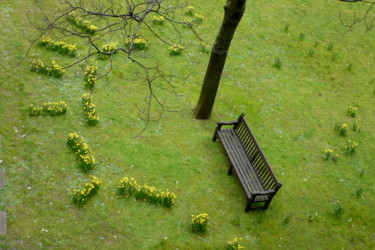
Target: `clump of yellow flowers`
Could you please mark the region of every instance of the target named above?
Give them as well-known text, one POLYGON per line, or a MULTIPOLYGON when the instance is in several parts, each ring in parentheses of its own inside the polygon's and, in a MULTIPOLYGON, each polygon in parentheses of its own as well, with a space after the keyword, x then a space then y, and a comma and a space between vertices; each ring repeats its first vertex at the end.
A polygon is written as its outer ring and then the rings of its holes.
POLYGON ((100 53, 98 56, 98 58, 103 60, 108 59, 111 55, 116 53, 118 48, 118 46, 117 48, 118 43, 114 43, 110 42, 111 43, 107 43, 102 46, 102 52, 104 53, 100 53), (112 54, 109 54, 110 53, 112 54))
POLYGON ((92 151, 82 137, 81 137, 76 133, 70 133, 67 140, 67 144, 75 154, 78 162, 81 169, 85 172, 92 170, 95 163, 95 159, 93 155, 92 156, 92 151))
POLYGON ((135 49, 142 50, 146 49, 149 45, 149 44, 146 38, 139 36, 141 37, 138 37, 134 38, 134 43, 132 37, 128 37, 125 41, 125 45, 128 49, 131 45, 133 41, 133 46, 135 49))
POLYGON ((91 176, 91 181, 86 183, 85 184, 82 189, 74 189, 73 192, 72 203, 80 207, 86 204, 88 200, 94 196, 98 191, 100 187, 101 183, 101 179, 95 176, 91 176))
POLYGON ((356 111, 357 113, 358 108, 354 107, 349 107, 347 111, 348 116, 355 117, 356 115, 356 111))
POLYGON ((52 65, 51 66, 47 65, 42 61, 37 59, 35 59, 31 62, 30 66, 30 70, 37 73, 44 74, 58 78, 61 78, 64 72, 65 72, 64 68, 56 64, 55 61, 52 61, 52 65))
POLYGON ((117 49, 117 45, 119 44, 116 43, 106 43, 108 44, 104 44, 102 47, 102 51, 107 53, 111 53, 117 49))
POLYGON ((92 35, 96 32, 98 28, 94 25, 92 24, 88 21, 81 18, 77 16, 75 12, 71 12, 71 13, 67 15, 67 20, 73 25, 80 29, 84 32, 88 34, 92 35))
POLYGON ((244 247, 243 246, 239 244, 239 240, 241 240, 241 238, 236 238, 231 241, 228 241, 227 243, 226 250, 235 250, 244 249, 244 247))
POLYGON ((95 86, 97 79, 96 80, 97 71, 98 67, 94 65, 90 65, 86 67, 85 71, 84 82, 83 84, 85 88, 91 89, 95 86))
POLYGON ((209 53, 211 51, 212 47, 211 45, 204 41, 202 41, 201 44, 201 51, 205 53, 209 53))
POLYGON ((48 37, 44 36, 43 35, 38 43, 38 44, 40 47, 44 47, 48 49, 53 51, 57 51, 59 53, 64 55, 68 55, 72 57, 75 57, 77 54, 77 49, 76 45, 66 43, 62 41, 55 41, 48 37))
POLYGON ((42 104, 42 106, 37 106, 31 105, 29 108, 29 115, 32 116, 43 116, 41 115, 50 116, 56 116, 65 114, 68 110, 69 108, 65 101, 60 101, 58 102, 47 102, 42 104))
POLYGON ((195 12, 193 22, 196 24, 201 24, 205 18, 203 15, 200 15, 196 13, 195 12))
POLYGON ((91 94, 89 93, 85 93, 82 97, 82 101, 83 105, 84 113, 87 120, 88 125, 94 126, 95 125, 99 122, 99 117, 96 113, 96 106, 93 102, 93 99, 91 94))
POLYGON ((172 55, 180 55, 182 52, 184 48, 183 46, 178 44, 173 44, 175 45, 170 46, 169 50, 169 54, 172 55))
POLYGON ((335 125, 335 130, 338 131, 341 136, 346 136, 348 128, 348 125, 346 123, 342 123, 340 122, 335 125))
POLYGON ((325 160, 328 160, 330 158, 334 151, 331 149, 326 149, 324 150, 325 160))
POLYGON ((154 16, 152 22, 153 24, 158 25, 163 25, 164 23, 165 18, 162 16, 154 16))
POLYGON ((349 140, 348 140, 345 147, 346 151, 346 153, 350 154, 354 154, 356 151, 357 146, 358 148, 359 143, 349 140))
POLYGON ((206 232, 207 228, 208 220, 208 215, 207 213, 203 213, 196 216, 194 215, 192 215, 192 231, 195 233, 202 233, 206 232))
POLYGON ((188 18, 186 18, 185 21, 189 24, 195 23, 196 24, 201 24, 203 21, 205 17, 202 15, 198 14, 195 12, 195 8, 192 6, 188 6, 185 12, 185 15, 192 17, 194 19, 188 18))
POLYGON ((134 178, 125 177, 119 181, 120 183, 117 189, 117 194, 122 197, 127 196, 133 195, 136 199, 140 200, 144 200, 153 204, 158 205, 169 207, 173 206, 176 198, 176 195, 168 190, 164 191, 156 188, 152 186, 144 185, 140 185, 136 182, 134 178))
POLYGON ((192 6, 188 6, 185 12, 186 15, 193 16, 195 13, 195 8, 192 6))
POLYGON ((334 153, 334 150, 330 149, 325 149, 324 152, 324 158, 325 160, 329 160, 331 159, 335 162, 337 162, 339 160, 340 156, 336 153, 334 153))

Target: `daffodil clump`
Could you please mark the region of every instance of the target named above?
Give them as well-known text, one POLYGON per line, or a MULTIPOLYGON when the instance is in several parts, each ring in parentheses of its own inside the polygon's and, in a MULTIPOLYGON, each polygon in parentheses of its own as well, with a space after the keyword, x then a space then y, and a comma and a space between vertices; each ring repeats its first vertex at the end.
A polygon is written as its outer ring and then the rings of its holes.
POLYGON ((356 111, 357 113, 358 108, 354 107, 349 107, 347 111, 347 115, 351 117, 355 117, 356 115, 356 111))
POLYGON ((205 53, 209 53, 211 51, 212 47, 211 45, 203 41, 201 43, 201 51, 205 53))
POLYGON ((32 116, 56 116, 65 114, 68 110, 69 108, 65 101, 60 101, 58 102, 47 102, 42 104, 42 106, 37 106, 31 105, 29 108, 29 115, 32 116))
POLYGON ((348 125, 344 123, 339 122, 339 124, 338 122, 335 126, 335 130, 338 131, 341 136, 346 136, 348 128, 348 125))
POLYGON ((195 233, 202 233, 206 232, 207 228, 208 220, 208 215, 207 213, 203 213, 196 216, 194 215, 192 215, 192 231, 195 233))
MULTIPOLYGON (((106 53, 110 53, 115 54, 117 51, 117 47, 118 43, 107 43, 102 46, 102 52, 106 53)), ((107 59, 112 55, 106 54, 101 53, 98 55, 99 59, 107 59)))
POLYGON ((116 43, 108 43, 102 46, 102 48, 103 52, 110 53, 111 53, 117 49, 117 45, 119 44, 116 43))
POLYGON ((64 68, 56 64, 55 61, 52 61, 52 65, 46 65, 43 61, 36 59, 35 59, 31 62, 30 66, 30 70, 33 72, 34 72, 51 76, 58 78, 61 78, 64 72, 65 72, 64 68))
POLYGON ((96 113, 96 106, 93 102, 93 99, 91 94, 89 93, 85 93, 82 97, 82 101, 83 105, 84 113, 87 120, 88 125, 94 126, 95 125, 99 122, 99 117, 96 113))
POLYGON ((335 151, 331 149, 325 149, 324 152, 324 158, 325 160, 329 160, 331 159, 335 162, 337 162, 339 158, 339 155, 333 152, 335 151))
POLYGON ((164 25, 165 18, 162 16, 154 16, 152 22, 153 24, 158 25, 164 25))
POLYGON ((186 17, 188 18, 184 18, 184 22, 182 26, 185 28, 189 28, 193 26, 193 19, 190 17, 186 17))
POLYGON ((183 46, 178 44, 173 44, 175 45, 170 46, 169 51, 169 55, 174 55, 172 56, 179 55, 182 53, 182 52, 184 48, 183 46))
MULTIPOLYGON (((146 38, 140 37, 138 37, 134 39, 133 47, 134 47, 135 49, 142 50, 146 49, 149 45, 149 44, 146 38)), ((133 40, 133 38, 129 37, 125 40, 125 45, 128 49, 129 48, 133 40)))
POLYGON ((358 132, 362 131, 361 130, 359 125, 357 121, 355 121, 352 127, 352 130, 358 132))
POLYGON ((92 89, 95 85, 97 80, 96 75, 97 75, 97 71, 98 67, 94 65, 90 65, 86 67, 85 71, 84 82, 83 84, 85 88, 92 89))
POLYGON ((192 6, 188 6, 185 12, 185 15, 189 16, 191 18, 186 18, 185 21, 188 25, 191 24, 201 24, 205 18, 203 15, 197 14, 194 7, 192 6))
POLYGON ((194 16, 195 12, 195 8, 192 6, 188 6, 185 12, 185 14, 190 16, 194 16))
POLYGON ((136 182, 134 178, 124 177, 120 182, 119 187, 118 185, 117 191, 118 195, 122 197, 131 195, 135 197, 135 199, 144 200, 151 203, 156 205, 160 205, 168 207, 173 207, 176 197, 176 196, 173 192, 169 192, 169 190, 164 191, 156 188, 152 186, 144 185, 140 185, 136 182))
POLYGON ((329 160, 334 152, 332 149, 325 149, 324 152, 325 160, 329 160))
POLYGON ((71 13, 67 15, 67 20, 73 25, 80 29, 84 32, 88 34, 92 35, 96 32, 98 28, 94 25, 90 23, 90 22, 79 17, 73 12, 71 12, 71 13))
POLYGON ((346 153, 350 154, 354 154, 356 152, 356 148, 357 148, 359 144, 356 142, 349 140, 348 140, 345 147, 346 151, 346 153))
POLYGON ((95 176, 91 176, 91 181, 87 183, 86 182, 82 189, 74 189, 73 192, 72 202, 79 207, 80 207, 86 204, 89 199, 96 195, 100 187, 101 183, 101 179, 95 176))
POLYGON ((227 241, 227 243, 226 250, 235 250, 244 249, 244 246, 243 246, 239 244, 239 240, 241 240, 241 238, 236 238, 231 241, 227 241))
POLYGON ((95 159, 93 155, 92 156, 92 151, 82 137, 81 137, 76 133, 70 133, 67 140, 67 144, 75 154, 78 162, 81 169, 85 172, 92 170, 95 163, 95 159))
POLYGON ((195 13, 193 17, 193 23, 197 24, 201 24, 205 18, 203 15, 198 15, 200 14, 195 13))
POLYGON ((57 51, 59 53, 64 55, 68 55, 72 57, 75 57, 77 54, 77 49, 76 45, 66 43, 62 41, 55 41, 48 37, 44 36, 43 35, 38 43, 38 46, 46 48, 53 51, 57 51))

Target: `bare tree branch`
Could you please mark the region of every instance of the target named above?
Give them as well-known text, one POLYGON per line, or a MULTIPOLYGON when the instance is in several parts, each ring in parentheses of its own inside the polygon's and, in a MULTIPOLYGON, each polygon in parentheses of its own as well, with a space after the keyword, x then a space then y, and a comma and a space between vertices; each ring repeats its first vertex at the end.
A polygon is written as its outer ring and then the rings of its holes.
MULTIPOLYGON (((172 46, 175 42, 176 38, 171 38, 159 28, 150 24, 147 20, 150 15, 157 15, 163 17, 173 30, 180 42, 183 36, 179 29, 183 26, 188 27, 199 40, 203 41, 190 23, 176 19, 177 11, 188 5, 186 1, 172 0, 145 0, 139 1, 125 0, 118 3, 113 0, 105 1, 81 0, 63 0, 61 8, 53 11, 52 14, 47 13, 40 5, 38 7, 42 16, 43 25, 38 25, 32 22, 32 18, 28 13, 28 18, 31 24, 39 31, 35 37, 30 39, 30 46, 27 52, 27 56, 31 49, 38 40, 43 36, 48 34, 58 38, 75 37, 80 39, 87 45, 87 51, 73 62, 63 68, 69 69, 80 64, 83 72, 85 64, 89 63, 90 58, 98 56, 109 57, 109 66, 108 70, 96 78, 99 80, 107 76, 113 70, 113 58, 116 53, 123 53, 129 61, 133 62, 141 69, 141 73, 136 73, 137 78, 144 83, 148 90, 148 94, 145 100, 146 108, 144 109, 139 108, 140 117, 146 122, 144 127, 137 135, 141 135, 147 128, 150 122, 157 120, 162 116, 163 112, 172 112, 175 110, 167 105, 169 95, 163 96, 159 92, 174 94, 174 88, 171 81, 171 75, 164 74, 159 65, 149 67, 143 59, 147 55, 138 51, 135 47, 135 43, 136 39, 141 37, 142 30, 147 29, 160 41, 167 46, 172 46), (101 41, 115 37, 123 41, 131 38, 131 42, 125 46, 121 46, 110 52, 103 51, 99 44, 101 41), (68 18, 73 16, 99 26, 95 31, 95 35, 89 34, 83 30, 69 23, 68 18), (156 106, 159 110, 158 115, 152 114, 156 106)), ((189 54, 185 52, 190 59, 189 54)))
POLYGON ((375 1, 355 0, 341 0, 339 1, 348 2, 361 2, 365 3, 369 5, 365 13, 359 16, 358 17, 357 12, 354 12, 352 20, 348 23, 346 23, 343 19, 342 14, 339 15, 340 21, 343 26, 347 28, 347 31, 352 31, 353 27, 358 24, 360 23, 364 23, 366 27, 366 30, 369 31, 372 29, 375 18, 370 18, 370 14, 372 10, 375 5, 375 1))

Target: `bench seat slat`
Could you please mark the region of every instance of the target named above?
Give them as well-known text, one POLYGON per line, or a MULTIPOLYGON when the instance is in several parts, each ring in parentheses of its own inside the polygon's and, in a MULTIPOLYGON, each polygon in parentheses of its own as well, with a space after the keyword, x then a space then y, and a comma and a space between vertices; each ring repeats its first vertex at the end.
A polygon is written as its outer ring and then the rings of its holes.
POLYGON ((225 132, 230 132, 230 136, 227 137, 228 140, 230 137, 231 143, 238 145, 237 146, 236 150, 233 155, 238 157, 242 160, 240 161, 236 161, 236 163, 233 167, 239 172, 241 173, 242 177, 251 179, 250 180, 250 185, 249 190, 252 191, 264 191, 263 185, 262 184, 256 176, 256 175, 255 171, 250 162, 247 156, 233 130, 228 130, 225 132))
POLYGON ((246 165, 247 163, 242 160, 238 153, 237 149, 231 148, 230 145, 232 143, 225 143, 225 141, 231 142, 229 141, 231 140, 227 137, 222 137, 223 143, 224 146, 228 146, 226 148, 228 156, 229 157, 232 164, 236 171, 236 173, 241 182, 242 185, 246 193, 246 195, 251 195, 251 184, 252 180, 246 178, 246 175, 247 174, 243 173, 242 169, 238 170, 238 166, 242 165, 246 165))
POLYGON ((247 156, 233 130, 234 129, 224 129, 219 132, 218 136, 222 142, 223 145, 231 161, 234 168, 235 168, 236 172, 240 179, 241 183, 245 185, 245 190, 247 195, 251 196, 251 191, 264 191, 264 189, 256 174, 247 156))
POLYGON ((233 159, 232 164, 236 171, 236 173, 240 174, 241 178, 243 179, 240 181, 250 185, 245 186, 250 191, 265 191, 260 181, 256 176, 255 170, 253 168, 237 137, 235 135, 233 130, 229 129, 230 130, 222 130, 219 136, 225 146, 229 147, 228 144, 232 144, 236 145, 236 149, 227 151, 228 155, 233 159), (247 182, 246 179, 249 179, 250 182, 247 182))

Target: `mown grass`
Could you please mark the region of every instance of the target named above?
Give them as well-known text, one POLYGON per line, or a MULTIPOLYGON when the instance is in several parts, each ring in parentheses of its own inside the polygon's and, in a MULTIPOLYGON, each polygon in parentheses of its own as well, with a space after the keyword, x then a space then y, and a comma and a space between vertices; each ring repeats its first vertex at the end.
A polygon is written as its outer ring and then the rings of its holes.
MULTIPOLYGON (((141 137, 133 138, 146 124, 137 117, 148 90, 142 81, 134 80, 135 65, 127 62, 122 55, 115 55, 113 73, 98 83, 94 90, 94 101, 101 120, 95 128, 85 125, 81 103, 83 74, 79 68, 72 69, 60 80, 34 74, 28 71, 29 58, 23 58, 29 44, 25 37, 30 37, 33 31, 25 16, 25 9, 38 14, 34 1, 15 1, 2 4, 0 18, 2 25, 0 40, 1 65, 0 70, 0 136, 1 167, 6 169, 6 185, 0 195, 0 209, 8 212, 8 234, 1 237, 1 247, 25 249, 45 248, 168 249, 223 249, 227 240, 242 236, 241 244, 247 248, 328 249, 344 248, 365 249, 374 248, 374 169, 374 88, 373 34, 358 26, 348 34, 337 18, 340 11, 348 18, 356 8, 360 11, 363 7, 332 2, 288 0, 283 2, 265 3, 261 1, 250 1, 231 48, 212 119, 208 121, 193 120, 192 112, 199 93, 208 55, 199 51, 199 44, 187 30, 183 30, 185 45, 190 56, 170 57, 165 46, 155 42, 148 51, 152 56, 146 61, 152 65, 156 54, 164 69, 180 76, 172 79, 177 94, 171 96, 168 103, 177 112, 165 113, 160 121, 151 124, 141 137), (244 112, 275 173, 283 185, 267 211, 244 213, 245 199, 238 180, 226 174, 228 162, 219 143, 211 142, 216 120, 235 120, 240 112, 244 112), (80 210, 71 204, 71 190, 90 179, 88 174, 82 173, 77 166, 73 155, 65 145, 69 132, 76 132, 84 137, 93 150, 98 163, 92 173, 104 180, 98 194, 80 210), (170 190, 177 194, 176 205, 170 209, 127 198, 118 199, 114 190, 123 176, 135 177, 139 182, 170 190), (62 117, 33 118, 28 116, 27 109, 30 103, 64 100, 70 105, 70 111, 62 117), (205 235, 191 234, 190 215, 204 212, 210 215, 208 230, 205 235), (351 126, 356 119, 362 128, 360 133, 350 131, 344 139, 334 129, 336 122, 346 122, 351 126), (359 146, 354 156, 342 154, 346 139, 357 141, 359 146), (323 151, 330 147, 340 154, 338 162, 324 161, 323 151), (347 117, 346 112, 349 106, 359 107, 356 118, 347 117), (334 206, 338 200, 344 209, 342 216, 335 216, 334 206), (275 57, 283 61, 280 70, 274 67, 275 57), (352 193, 361 187, 364 193, 358 198, 352 193), (331 42, 334 46, 331 51, 326 48, 331 42), (309 56, 310 48, 314 48, 314 56, 309 56), (298 39, 301 33, 305 34, 304 40, 298 39), (346 70, 349 64, 353 65, 352 71, 346 70)), ((222 2, 203 3, 195 0, 190 3, 206 18, 198 31, 209 42, 214 41, 222 16, 222 2)), ((30 53, 45 60, 53 59, 66 66, 72 59, 35 47, 30 53)), ((104 61, 98 61, 99 72, 109 65, 104 61)), ((84 47, 78 40, 71 39, 78 44, 82 53, 84 47)), ((44 1, 44 6, 53 6, 52 1, 44 1)))

